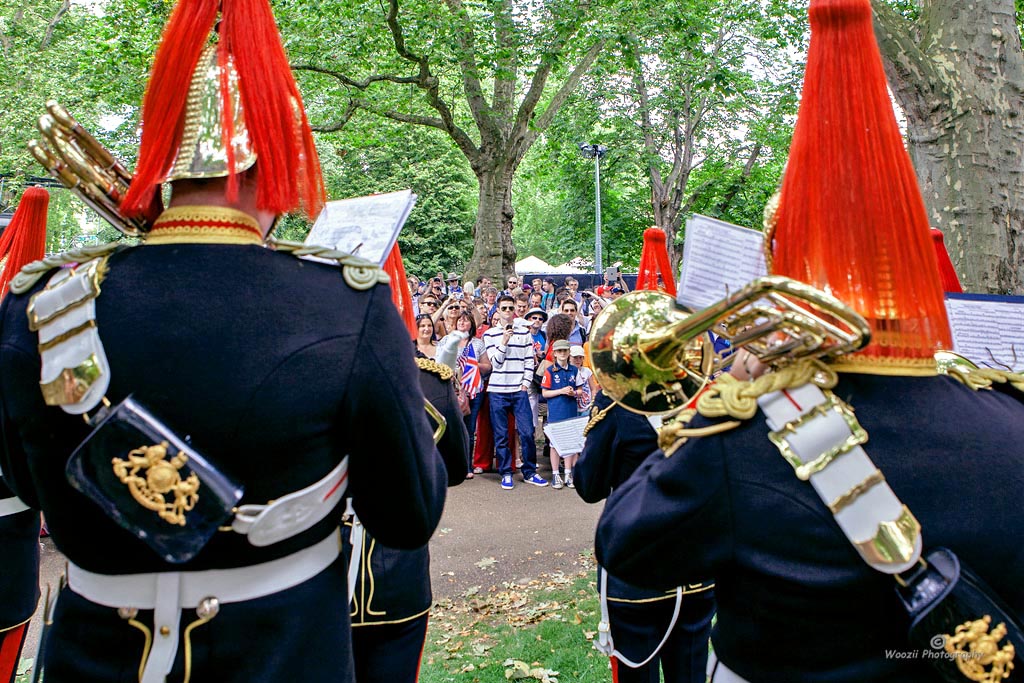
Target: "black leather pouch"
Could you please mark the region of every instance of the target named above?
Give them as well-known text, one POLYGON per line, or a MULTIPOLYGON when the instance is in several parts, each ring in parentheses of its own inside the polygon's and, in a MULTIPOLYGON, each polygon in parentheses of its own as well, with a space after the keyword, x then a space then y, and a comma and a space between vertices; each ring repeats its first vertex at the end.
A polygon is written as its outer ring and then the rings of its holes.
POLYGON ((962 683, 966 681, 1000 681, 1006 683, 1024 681, 1024 634, 1019 617, 976 575, 963 565, 953 551, 937 547, 926 554, 925 563, 903 574, 896 591, 911 618, 909 642, 911 648, 921 653, 921 659, 929 661, 940 675, 941 680, 951 683, 962 683))
POLYGON ((233 509, 242 498, 243 487, 231 480, 144 407, 130 396, 109 411, 69 458, 65 473, 71 485, 95 502, 111 519, 146 543, 166 561, 177 564, 192 559, 233 515, 233 509))

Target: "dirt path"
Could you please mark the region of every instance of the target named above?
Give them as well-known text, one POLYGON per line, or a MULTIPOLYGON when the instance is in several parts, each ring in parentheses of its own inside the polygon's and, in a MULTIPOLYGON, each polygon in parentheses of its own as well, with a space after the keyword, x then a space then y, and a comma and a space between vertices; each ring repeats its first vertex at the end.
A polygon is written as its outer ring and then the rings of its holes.
MULTIPOLYGON (((567 572, 577 567, 579 553, 592 547, 596 523, 603 505, 586 505, 572 489, 555 490, 525 484, 517 477, 514 491, 500 490, 498 475, 480 475, 449 491, 449 497, 439 529, 431 543, 432 581, 435 598, 455 597, 471 586, 489 587, 511 579, 532 578, 540 573, 567 572)), ((542 469, 541 475, 547 477, 550 473, 542 469)))

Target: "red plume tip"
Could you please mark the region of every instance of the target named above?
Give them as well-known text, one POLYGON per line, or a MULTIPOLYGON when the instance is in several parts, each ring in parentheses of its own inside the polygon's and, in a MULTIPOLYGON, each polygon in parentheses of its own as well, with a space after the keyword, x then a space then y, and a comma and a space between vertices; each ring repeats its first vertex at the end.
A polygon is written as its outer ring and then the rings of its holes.
POLYGON ((653 227, 646 230, 643 234, 643 248, 641 256, 636 288, 640 290, 654 290, 661 289, 674 296, 676 295, 676 288, 667 251, 667 240, 666 233, 660 228, 653 227), (660 274, 662 282, 659 288, 658 278, 660 274))
POLYGON ((14 215, 9 224, 0 236, 0 259, 4 259, 0 277, 0 297, 6 294, 11 279, 27 264, 44 257, 49 193, 41 187, 29 187, 25 191, 14 215))
POLYGON ((646 245, 648 243, 655 244, 667 244, 667 239, 664 230, 652 227, 645 230, 643 234, 643 238, 646 245))

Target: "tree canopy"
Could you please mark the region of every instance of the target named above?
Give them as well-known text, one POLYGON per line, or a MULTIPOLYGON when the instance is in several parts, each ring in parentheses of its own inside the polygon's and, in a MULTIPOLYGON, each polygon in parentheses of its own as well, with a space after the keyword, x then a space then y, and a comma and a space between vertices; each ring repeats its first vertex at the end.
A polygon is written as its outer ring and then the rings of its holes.
MULTIPOLYGON (((514 0, 272 0, 317 135, 331 198, 411 187, 420 198, 399 241, 412 272, 454 271, 471 275, 507 273, 516 257, 533 254, 553 263, 592 258, 595 194, 593 161, 580 156, 579 143, 606 144, 609 153, 600 162, 605 261, 637 265, 642 229, 659 224, 679 246, 686 215, 695 211, 759 228, 761 208, 781 177, 797 102, 807 30, 805 2, 793 0, 548 1, 514 0)), ((42 172, 24 150, 46 99, 56 98, 131 167, 138 142, 138 111, 152 54, 172 5, 168 0, 0 0, 0 97, 0 209, 13 203, 26 183, 42 172)), ((1005 75, 961 98, 971 83, 924 86, 914 64, 934 64, 949 42, 929 28, 951 2, 931 3, 924 9, 914 0, 875 1, 884 30, 880 41, 893 69, 894 91, 908 113, 909 143, 937 224, 953 234, 954 260, 964 273, 986 230, 1007 246, 1018 242, 1016 198, 1008 204, 1009 232, 994 231, 982 202, 968 222, 942 187, 955 171, 929 164, 923 145, 947 121, 963 136, 963 112, 1016 98, 1020 30, 1008 0, 957 14, 958 46, 981 32, 994 41, 991 23, 1005 39, 994 68, 1005 75)), ((51 249, 112 236, 96 224, 81 226, 84 212, 76 201, 54 190, 51 249)), ((988 249, 998 266, 977 266, 971 285, 995 280, 998 291, 1017 291, 1009 254, 988 249)), ((309 228, 299 217, 286 217, 279 229, 289 237, 302 237, 309 228)))

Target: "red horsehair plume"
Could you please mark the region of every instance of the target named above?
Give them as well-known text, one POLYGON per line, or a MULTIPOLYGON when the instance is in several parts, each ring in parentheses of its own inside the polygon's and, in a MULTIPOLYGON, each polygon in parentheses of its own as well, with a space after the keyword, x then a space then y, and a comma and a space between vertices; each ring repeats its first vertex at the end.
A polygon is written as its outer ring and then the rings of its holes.
POLYGON ((830 292, 866 317, 874 332, 871 343, 859 356, 929 359, 938 348, 951 348, 951 336, 925 209, 915 174, 897 125, 873 31, 869 0, 812 0, 809 11, 812 30, 802 98, 782 188, 776 226, 770 236, 774 273, 800 280, 830 292))

